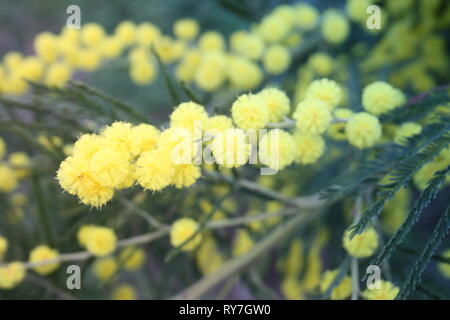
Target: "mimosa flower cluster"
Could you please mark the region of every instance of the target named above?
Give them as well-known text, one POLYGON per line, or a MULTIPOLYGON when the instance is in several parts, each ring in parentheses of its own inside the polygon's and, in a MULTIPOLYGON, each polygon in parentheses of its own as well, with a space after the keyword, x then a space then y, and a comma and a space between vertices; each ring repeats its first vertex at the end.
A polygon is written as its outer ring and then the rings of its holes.
MULTIPOLYGON (((196 20, 189 18, 180 19, 173 24, 172 36, 163 34, 159 27, 149 22, 138 24, 126 20, 118 24, 110 36, 101 25, 93 22, 84 24, 81 29, 64 28, 59 34, 44 31, 34 39, 34 55, 24 56, 18 52, 11 52, 5 55, 0 70, 0 92, 13 95, 21 95, 27 91, 28 85, 26 80, 42 82, 51 87, 63 87, 76 71, 92 72, 100 68, 104 62, 126 55, 128 60, 130 77, 136 84, 145 85, 154 81, 158 73, 157 60, 154 54, 165 64, 176 64, 175 75, 181 80, 194 83, 200 89, 208 92, 218 89, 227 83, 233 87, 242 90, 256 89, 264 79, 264 72, 274 75, 281 74, 290 67, 292 49, 301 45, 304 34, 318 28, 321 15, 313 6, 306 4, 278 6, 250 30, 237 30, 227 40, 218 32, 210 30, 200 33, 200 26, 196 20)), ((344 13, 337 10, 329 10, 323 13, 323 27, 319 31, 328 43, 335 45, 344 42, 349 33, 349 23, 344 13)))
MULTIPOLYGON (((324 78, 312 82, 307 90, 305 99, 299 102, 292 112, 290 99, 284 92, 272 86, 255 93, 242 94, 231 104, 231 117, 224 115, 209 116, 203 106, 193 102, 186 102, 176 106, 170 117, 170 127, 163 130, 149 124, 134 125, 124 122, 116 122, 106 127, 98 134, 86 134, 81 136, 74 145, 71 156, 62 162, 57 173, 57 178, 62 188, 70 194, 75 195, 85 204, 98 208, 112 199, 115 191, 138 184, 146 190, 160 191, 169 186, 184 188, 191 186, 200 178, 202 161, 209 150, 211 163, 216 163, 225 168, 238 168, 247 163, 266 166, 276 170, 284 169, 294 162, 305 165, 317 162, 325 150, 324 134, 329 133, 332 138, 339 134, 338 130, 333 132, 333 126, 343 124, 343 137, 353 146, 360 149, 369 148, 381 142, 382 128, 377 116, 400 106, 405 102, 404 94, 383 81, 367 85, 362 94, 362 105, 367 112, 356 112, 340 107, 343 91, 337 82, 324 78), (257 161, 252 160, 253 145, 257 151, 257 161), (377 105, 383 105, 385 109, 378 110, 377 105), (288 130, 278 128, 287 125, 288 130)), ((396 135, 396 141, 402 143, 406 138, 421 132, 421 126, 412 123, 401 126, 396 135)))
MULTIPOLYGON (((338 175, 334 161, 346 153, 369 159, 387 145, 407 146, 410 138, 420 135, 436 114, 448 114, 448 105, 437 106, 427 118, 395 124, 381 122, 389 113, 416 103, 415 92, 426 92, 447 80, 448 60, 446 34, 450 20, 450 7, 441 0, 420 1, 408 0, 385 1, 382 6, 382 29, 367 29, 368 6, 381 3, 376 0, 347 0, 345 7, 320 10, 312 4, 300 3, 277 6, 247 28, 233 31, 228 37, 214 30, 203 30, 201 23, 193 18, 183 18, 174 22, 170 31, 165 33, 154 23, 123 21, 110 32, 97 22, 85 23, 79 30, 63 28, 60 33, 43 32, 34 39, 32 55, 8 52, 0 62, 0 95, 7 95, 4 100, 25 104, 34 117, 33 99, 28 100, 29 80, 63 90, 70 80, 115 64, 125 65, 130 80, 144 91, 163 74, 167 87, 195 100, 176 104, 165 123, 104 122, 108 115, 100 120, 106 126, 99 128, 91 121, 96 132, 79 135, 74 143, 54 134, 57 123, 49 123, 49 133, 32 135, 29 140, 41 150, 65 156, 56 173, 56 181, 66 194, 54 204, 40 203, 39 193, 49 195, 54 189, 54 171, 50 178, 40 171, 40 163, 24 152, 7 150, 5 141, 0 137, 0 201, 6 200, 5 221, 18 230, 22 221, 46 220, 46 216, 78 214, 78 209, 88 211, 91 207, 104 211, 100 220, 75 220, 70 233, 78 242, 73 253, 63 253, 66 243, 49 241, 56 228, 42 231, 42 237, 19 259, 15 239, 0 227, 0 291, 13 289, 30 278, 27 273, 58 278, 64 262, 88 258, 85 269, 103 285, 114 285, 108 297, 119 300, 137 299, 142 293, 117 276, 122 271, 130 272, 154 270, 154 262, 165 256, 163 269, 178 254, 192 260, 193 269, 185 273, 208 275, 228 266, 228 259, 240 259, 260 248, 268 233, 289 223, 290 208, 300 209, 294 215, 302 214, 303 195, 309 205, 324 175, 338 175), (142 246, 160 238, 167 237, 160 247, 150 253, 142 246), (20 183, 31 176, 35 180, 30 186, 20 183), (76 208, 72 213, 60 208, 67 204, 76 208), (164 197, 169 198, 172 206, 166 206, 164 197), (143 199, 150 194, 154 197, 144 203, 143 199), (124 230, 124 224, 130 221, 130 229, 124 230), (27 197, 28 189, 33 189, 33 196, 27 197), (150 226, 141 224, 142 217, 150 226), (121 213, 124 205, 127 215, 121 213)), ((265 289, 264 295, 281 295, 288 299, 326 298, 334 300, 357 298, 372 300, 393 300, 399 295, 398 279, 387 274, 372 287, 354 286, 364 264, 383 250, 383 237, 399 230, 411 208, 414 186, 422 191, 436 172, 450 166, 450 145, 411 176, 413 184, 399 190, 385 205, 377 222, 350 238, 350 214, 361 214, 348 206, 350 197, 341 200, 343 224, 331 227, 323 222, 329 210, 311 212, 310 218, 322 217, 307 230, 300 228, 272 256, 276 263, 269 262, 279 273, 280 283, 275 293, 265 289), (327 248, 354 263, 343 272, 336 259, 324 259, 327 248)), ((259 287, 267 286, 264 272, 256 268, 247 277, 259 287)), ((450 265, 441 261, 436 267, 442 276, 450 278, 450 265)), ((371 188, 364 196, 362 208, 373 201, 371 188)), ((13 112, 3 126, 20 124, 13 112)), ((378 183, 391 183, 387 174, 378 183)), ((444 250, 441 257, 450 257, 450 249, 444 250)), ((356 162, 349 161, 347 168, 352 169, 356 162)), ((158 285, 158 274, 151 281, 158 285)), ((78 117, 71 126, 78 127, 78 117)))

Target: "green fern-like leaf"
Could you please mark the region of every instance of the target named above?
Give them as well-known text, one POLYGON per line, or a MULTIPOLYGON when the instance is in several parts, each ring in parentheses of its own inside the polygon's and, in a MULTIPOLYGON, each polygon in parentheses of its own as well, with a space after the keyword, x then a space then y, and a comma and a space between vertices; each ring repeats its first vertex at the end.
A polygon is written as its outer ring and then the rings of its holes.
POLYGON ((450 130, 450 119, 444 118, 441 122, 431 124, 425 127, 421 134, 409 138, 405 146, 396 144, 387 144, 375 155, 374 159, 368 160, 363 163, 354 171, 339 176, 332 182, 330 187, 323 192, 320 196, 333 200, 337 200, 352 194, 358 190, 363 189, 366 184, 379 180, 383 176, 392 170, 398 167, 401 162, 411 158, 414 155, 428 145, 432 143, 450 130))
POLYGON ((450 135, 446 132, 423 148, 423 150, 404 160, 399 163, 397 168, 390 172, 391 179, 392 183, 384 187, 377 193, 376 197, 377 199, 372 206, 363 213, 360 218, 352 227, 351 237, 362 232, 370 223, 371 219, 379 215, 383 209, 386 202, 394 197, 397 192, 411 181, 413 177, 420 169, 424 165, 435 158, 441 151, 449 145, 450 141, 450 135))
POLYGON ((414 264, 414 265, 405 282, 404 282, 400 292, 396 299, 400 299, 403 300, 407 298, 412 290, 414 290, 417 285, 421 280, 422 275, 426 268, 432 256, 447 235, 450 227, 450 206, 448 206, 445 212, 441 217, 438 222, 431 236, 421 254, 414 264))
POLYGON ((414 203, 413 208, 409 211, 405 221, 377 255, 370 261, 369 265, 380 265, 391 256, 391 255, 402 242, 413 226, 418 220, 422 212, 437 195, 445 180, 450 171, 450 166, 449 166, 443 170, 436 172, 433 178, 429 182, 427 186, 414 203))

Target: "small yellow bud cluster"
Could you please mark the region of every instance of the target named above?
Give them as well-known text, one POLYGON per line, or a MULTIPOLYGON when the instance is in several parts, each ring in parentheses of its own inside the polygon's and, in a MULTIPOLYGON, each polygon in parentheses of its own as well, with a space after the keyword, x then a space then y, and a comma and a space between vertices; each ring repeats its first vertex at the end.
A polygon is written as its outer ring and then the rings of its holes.
POLYGON ((190 218, 181 218, 174 222, 171 228, 170 234, 170 238, 171 244, 175 247, 179 247, 183 251, 190 251, 196 248, 200 244, 202 237, 201 233, 198 232, 199 227, 198 223, 194 220, 190 218))
POLYGON ((131 285, 127 284, 122 284, 113 289, 113 291, 111 297, 112 300, 134 300, 138 297, 135 290, 131 285))
POLYGON ((379 244, 378 235, 374 228, 369 227, 361 233, 355 235, 351 240, 350 237, 351 231, 347 230, 344 234, 343 239, 343 245, 345 249, 348 253, 354 257, 359 258, 366 258, 372 256, 379 244))
POLYGON ((373 284, 373 288, 368 288, 361 293, 362 297, 367 300, 394 300, 399 293, 400 289, 390 282, 382 280, 378 280, 373 284))
MULTIPOLYGON (((10 52, 4 57, 0 72, 0 92, 15 95, 21 95, 26 92, 28 85, 24 80, 41 81, 51 87, 63 87, 76 70, 92 72, 102 67, 104 61, 118 58, 127 52, 129 65, 129 74, 132 81, 139 85, 146 85, 155 81, 158 71, 154 51, 164 64, 175 64, 175 74, 181 80, 194 83, 200 90, 213 91, 218 89, 227 81, 234 87, 241 90, 251 90, 257 88, 263 80, 263 70, 268 74, 277 75, 286 71, 291 65, 291 48, 300 45, 304 34, 317 27, 320 13, 312 6, 307 4, 298 5, 281 5, 276 7, 250 30, 237 30, 227 40, 219 32, 208 30, 200 34, 200 25, 195 19, 185 18, 175 21, 172 27, 173 35, 163 34, 159 27, 149 22, 137 24, 131 21, 123 21, 117 25, 113 33, 109 35, 100 24, 92 22, 84 24, 80 29, 63 28, 59 34, 48 32, 40 33, 34 40, 34 54, 26 57, 17 52, 10 52)), ((322 33, 327 41, 332 44, 339 44, 345 40, 349 32, 347 20, 336 10, 325 11, 322 33)), ((328 76, 326 62, 318 56, 314 65, 319 67, 322 76, 328 76)))
POLYGON ((97 260, 96 261, 93 268, 94 273, 99 280, 105 281, 109 280, 116 274, 119 269, 123 269, 127 271, 136 271, 140 269, 143 265, 145 261, 146 255, 144 249, 132 246, 122 249, 117 257, 111 256, 103 257, 97 260))
POLYGON ((21 262, 12 262, 0 267, 0 289, 11 289, 21 283, 25 277, 26 272, 25 268, 21 262))
POLYGON ((78 234, 78 239, 81 245, 85 247, 91 253, 96 256, 102 257, 107 255, 111 253, 116 249, 116 245, 117 239, 115 234, 113 230, 105 227, 96 226, 92 225, 87 225, 80 228, 78 234))
POLYGON ((48 260, 57 260, 58 256, 58 252, 55 250, 48 247, 49 246, 41 245, 33 249, 30 253, 29 262, 31 263, 35 263, 38 265, 34 269, 36 272, 42 275, 46 275, 51 273, 59 267, 59 263, 56 261, 53 263, 47 263, 40 266, 39 265, 40 262, 48 260))

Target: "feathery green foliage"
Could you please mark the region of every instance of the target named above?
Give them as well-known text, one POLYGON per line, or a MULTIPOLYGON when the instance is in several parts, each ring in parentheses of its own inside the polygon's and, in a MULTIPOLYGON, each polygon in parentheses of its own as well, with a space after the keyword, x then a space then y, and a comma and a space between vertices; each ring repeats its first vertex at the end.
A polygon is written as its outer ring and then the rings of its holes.
MULTIPOLYGON (((417 199, 402 225, 385 245, 382 249, 369 263, 369 265, 380 265, 387 259, 388 259, 393 252, 402 242, 413 226, 418 220, 422 212, 438 194, 444 182, 446 177, 450 172, 450 166, 449 166, 443 170, 436 172, 433 178, 429 182, 427 186, 417 199)), ((363 280, 365 280, 366 276, 363 280)))
POLYGON ((416 261, 406 281, 405 281, 397 298, 402 300, 407 298, 412 290, 413 290, 421 280, 422 275, 432 256, 447 235, 450 227, 450 205, 441 217, 420 256, 416 261))

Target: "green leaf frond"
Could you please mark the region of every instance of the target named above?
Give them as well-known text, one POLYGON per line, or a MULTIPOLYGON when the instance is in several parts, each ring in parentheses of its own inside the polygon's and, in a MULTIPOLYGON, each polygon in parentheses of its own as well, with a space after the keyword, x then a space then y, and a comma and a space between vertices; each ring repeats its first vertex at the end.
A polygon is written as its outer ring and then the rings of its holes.
MULTIPOLYGON (((399 166, 402 161, 407 161, 417 154, 429 145, 433 143, 444 135, 446 135, 450 129, 450 118, 443 118, 441 122, 426 125, 421 133, 408 139, 406 145, 401 145, 390 143, 383 146, 372 159, 364 161, 359 167, 352 171, 340 175, 332 182, 328 188, 321 193, 321 197, 333 200, 338 200, 350 195, 357 191, 365 188, 365 186, 378 180, 385 175, 399 166)), ((389 186, 393 188, 393 182, 389 186)), ((443 139, 448 140, 448 137, 443 139)))
POLYGON ((391 256, 391 255, 403 241, 406 236, 410 231, 412 227, 418 220, 423 211, 438 194, 447 176, 450 172, 450 165, 448 167, 435 173, 434 177, 429 182, 427 186, 417 199, 414 204, 411 210, 409 211, 405 220, 401 226, 384 246, 381 250, 369 263, 369 265, 380 265, 391 256))
POLYGON ((394 197, 397 192, 411 181, 413 177, 422 167, 424 165, 438 156, 441 151, 449 145, 450 141, 450 134, 445 132, 437 138, 426 145, 421 150, 410 157, 406 158, 399 162, 396 168, 389 173, 392 183, 383 187, 377 192, 376 197, 377 200, 361 215, 361 217, 352 227, 351 237, 362 232, 370 223, 372 219, 380 214, 383 209, 386 202, 394 197))
POLYGON ((421 280, 422 275, 434 253, 447 235, 450 227, 450 206, 448 206, 445 212, 441 217, 438 222, 433 232, 421 254, 414 264, 414 265, 402 287, 400 292, 396 299, 403 300, 407 298, 412 290, 414 290, 417 285, 421 280))

